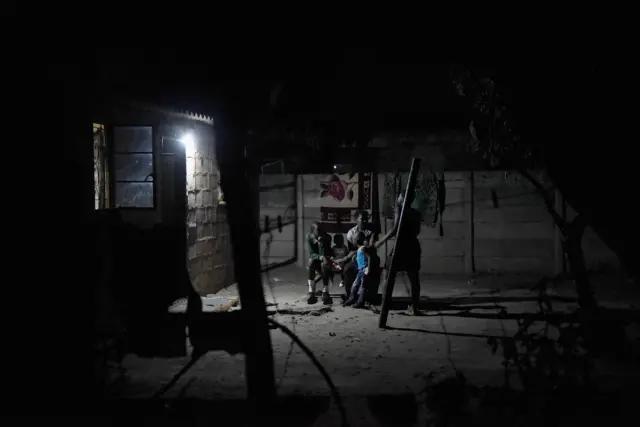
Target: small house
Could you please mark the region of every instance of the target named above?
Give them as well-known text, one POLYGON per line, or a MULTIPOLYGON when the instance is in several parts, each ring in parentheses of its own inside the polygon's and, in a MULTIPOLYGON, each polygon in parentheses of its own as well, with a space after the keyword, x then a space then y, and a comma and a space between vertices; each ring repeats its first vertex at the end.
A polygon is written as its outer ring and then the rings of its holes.
POLYGON ((103 102, 92 112, 93 134, 95 210, 115 209, 126 223, 145 229, 161 225, 177 230, 184 247, 176 248, 183 255, 193 288, 201 295, 213 293, 230 283, 232 275, 231 247, 219 183, 219 177, 214 149, 215 137, 213 117, 186 111, 178 111, 128 100, 117 99, 103 102))

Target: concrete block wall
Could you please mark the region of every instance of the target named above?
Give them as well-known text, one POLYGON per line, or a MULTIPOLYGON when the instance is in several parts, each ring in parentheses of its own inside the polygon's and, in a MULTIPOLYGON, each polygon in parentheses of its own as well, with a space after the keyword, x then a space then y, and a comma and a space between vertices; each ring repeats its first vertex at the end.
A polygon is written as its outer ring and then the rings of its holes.
MULTIPOLYGON (((475 263, 478 271, 532 271, 550 274, 559 273, 563 256, 560 244, 560 236, 541 198, 529 182, 515 173, 486 171, 474 173, 475 190, 474 205, 475 237, 475 263), (498 205, 494 205, 492 190, 498 205)), ((620 267, 617 257, 602 241, 589 226, 583 237, 583 247, 587 268, 591 270, 616 269, 620 267)), ((535 177, 547 188, 553 188, 553 184, 543 172, 537 172, 535 177)), ((575 213, 570 206, 566 206, 566 215, 568 220, 575 218, 575 213)), ((555 207, 561 215, 561 200, 554 200, 555 207)), ((554 197, 562 197, 556 192, 554 197)))
MULTIPOLYGON (((446 206, 443 218, 443 235, 440 236, 439 226, 431 227, 423 225, 419 237, 422 249, 422 272, 430 274, 458 274, 471 273, 473 263, 477 272, 530 272, 538 274, 553 274, 558 271, 558 259, 562 259, 559 244, 559 236, 552 220, 541 198, 529 182, 517 174, 493 171, 475 171, 471 180, 471 172, 445 172, 446 206)), ((298 265, 303 266, 306 261, 304 238, 309 231, 312 221, 320 221, 320 209, 317 205, 317 199, 321 189, 320 183, 326 180, 326 175, 303 175, 298 177, 299 186, 298 251, 298 265)), ((583 242, 588 269, 619 268, 618 260, 591 229, 587 229, 583 242)), ((267 215, 274 219, 295 196, 295 189, 275 191, 261 194, 261 218, 267 215)), ((281 261, 293 256, 295 249, 293 239, 296 227, 292 224, 281 233, 274 233, 271 262, 281 261)), ((261 183, 275 183, 293 182, 293 177, 284 175, 266 175, 261 178, 261 183)), ((384 259, 394 246, 393 238, 379 250, 379 255, 384 259)), ((544 186, 552 189, 552 185, 542 172, 534 174, 544 186)), ((382 219, 382 235, 392 226, 392 221, 382 219)), ((379 192, 384 188, 384 178, 379 175, 379 192)), ((567 215, 570 219, 574 213, 567 207, 567 215)), ((261 248, 265 247, 263 234, 261 248)))
MULTIPOLYGON (((474 171, 474 208, 475 264, 477 272, 535 272, 553 275, 555 267, 555 225, 541 198, 531 184, 516 173, 495 171, 474 171)), ((552 186, 543 173, 536 173, 536 178, 546 187, 552 186)))
POLYGON ((288 174, 272 174, 259 176, 260 194, 260 214, 259 225, 261 232, 260 244, 261 266, 289 261, 296 256, 295 238, 296 228, 296 176, 288 174), (278 215, 282 217, 283 226, 281 230, 273 229, 270 236, 265 230, 265 217, 269 218, 270 229, 276 227, 278 215), (272 239, 267 251, 267 243, 270 238, 272 239))
POLYGON ((212 127, 203 127, 196 128, 196 134, 194 146, 186 148, 187 174, 187 265, 192 284, 195 289, 199 294, 204 295, 216 292, 231 282, 230 274, 232 270, 231 257, 231 245, 225 213, 225 209, 218 204, 219 176, 214 151, 215 138, 212 127))
MULTIPOLYGON (((316 175, 304 175, 302 178, 302 189, 303 209, 302 213, 303 219, 303 227, 302 234, 304 238, 311 230, 311 226, 314 221, 321 221, 321 209, 317 205, 317 203, 310 203, 308 201, 317 200, 322 190, 321 183, 326 181, 327 175, 314 174, 316 175)), ((306 245, 304 248, 304 252, 306 255, 306 245)))

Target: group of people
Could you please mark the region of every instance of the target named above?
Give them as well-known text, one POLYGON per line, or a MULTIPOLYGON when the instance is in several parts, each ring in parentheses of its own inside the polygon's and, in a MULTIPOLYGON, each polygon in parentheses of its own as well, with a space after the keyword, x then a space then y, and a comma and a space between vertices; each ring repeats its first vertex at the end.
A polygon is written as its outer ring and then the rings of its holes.
MULTIPOLYGON (((404 199, 402 195, 398 199, 395 209, 393 227, 380 240, 374 226, 370 223, 368 213, 362 210, 356 212, 356 225, 347 232, 346 245, 343 236, 339 232, 333 238, 322 229, 322 224, 314 222, 307 237, 308 255, 308 285, 307 304, 313 304, 317 302, 315 291, 316 275, 321 276, 323 283, 321 298, 324 304, 332 304, 332 299, 329 293, 329 284, 338 273, 341 279, 340 286, 345 288, 347 298, 343 305, 362 308, 376 296, 381 279, 380 259, 376 250, 390 239, 397 236, 400 216, 404 199)), ((418 238, 421 225, 421 217, 419 212, 412 208, 408 208, 405 217, 401 239, 402 243, 396 251, 396 269, 407 273, 411 286, 412 305, 410 310, 413 315, 420 315, 419 306, 420 288, 419 277, 421 250, 418 238)), ((387 257, 386 268, 390 266, 391 254, 387 257)), ((413 201, 413 195, 410 194, 407 206, 413 201)))

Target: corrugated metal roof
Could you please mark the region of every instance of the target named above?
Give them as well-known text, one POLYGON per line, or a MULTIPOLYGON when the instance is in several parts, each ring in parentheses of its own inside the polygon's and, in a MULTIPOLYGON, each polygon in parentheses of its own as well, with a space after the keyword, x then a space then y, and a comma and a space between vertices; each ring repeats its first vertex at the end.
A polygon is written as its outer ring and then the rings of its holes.
POLYGON ((137 109, 143 109, 143 110, 155 112, 169 116, 187 120, 192 120, 201 122, 213 126, 214 122, 213 117, 203 114, 186 110, 171 109, 151 104, 140 102, 133 100, 126 100, 125 102, 130 106, 137 109))

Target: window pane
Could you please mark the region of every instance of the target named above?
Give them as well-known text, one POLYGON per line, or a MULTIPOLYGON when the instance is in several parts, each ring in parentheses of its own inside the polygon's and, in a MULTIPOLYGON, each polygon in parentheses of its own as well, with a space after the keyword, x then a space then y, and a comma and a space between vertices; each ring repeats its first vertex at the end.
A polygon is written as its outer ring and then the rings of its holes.
POLYGON ((115 181, 152 181, 151 177, 147 178, 153 171, 153 154, 114 154, 115 172, 115 181))
POLYGON ((153 208, 153 183, 121 183, 115 182, 115 199, 116 207, 128 207, 149 208, 153 208))
POLYGON ((114 129, 114 152, 153 152, 152 127, 128 127, 115 126, 114 129))

